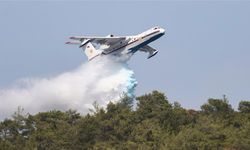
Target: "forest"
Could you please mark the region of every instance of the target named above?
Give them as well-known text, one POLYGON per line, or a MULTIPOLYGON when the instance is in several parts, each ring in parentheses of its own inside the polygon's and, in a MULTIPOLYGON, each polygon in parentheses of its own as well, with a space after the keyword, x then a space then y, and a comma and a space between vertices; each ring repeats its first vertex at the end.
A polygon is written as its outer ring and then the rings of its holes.
POLYGON ((224 96, 220 99, 210 98, 201 106, 199 110, 185 109, 177 102, 170 103, 166 95, 158 91, 154 91, 133 99, 126 96, 122 97, 120 101, 116 103, 109 103, 105 109, 100 107, 97 102, 93 104, 94 109, 91 109, 89 114, 82 115, 75 110, 61 111, 57 110, 53 110, 46 112, 42 112, 32 115, 23 113, 23 109, 19 107, 13 114, 11 118, 7 118, 0 122, 0 150, 83 150, 87 149, 102 150, 114 150, 118 149, 125 150, 135 149, 144 150, 218 150, 250 150, 250 101, 245 100, 241 100, 238 105, 238 110, 234 110, 230 104, 226 96, 224 96), (133 106, 135 99, 137 103, 137 107, 133 106))

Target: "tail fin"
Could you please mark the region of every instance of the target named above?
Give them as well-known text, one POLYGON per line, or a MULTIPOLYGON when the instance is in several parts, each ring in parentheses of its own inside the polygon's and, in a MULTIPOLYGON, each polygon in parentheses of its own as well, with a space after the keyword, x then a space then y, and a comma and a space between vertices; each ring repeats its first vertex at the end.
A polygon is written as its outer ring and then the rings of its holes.
POLYGON ((87 55, 88 59, 89 60, 90 60, 101 54, 101 51, 100 50, 96 50, 95 47, 90 43, 92 42, 88 42, 88 43, 85 48, 85 54, 87 55))

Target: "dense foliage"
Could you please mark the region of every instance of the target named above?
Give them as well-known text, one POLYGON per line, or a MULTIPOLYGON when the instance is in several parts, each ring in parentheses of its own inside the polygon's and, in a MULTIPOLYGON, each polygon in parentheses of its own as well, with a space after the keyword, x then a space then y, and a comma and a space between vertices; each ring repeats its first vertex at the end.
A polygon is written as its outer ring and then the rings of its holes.
POLYGON ((149 149, 194 150, 207 150, 214 149, 237 150, 245 150, 250 149, 250 101, 240 101, 238 111, 233 110, 225 96, 221 99, 210 99, 202 106, 200 111, 183 109, 180 104, 176 102, 172 104, 169 102, 164 94, 154 90, 153 92, 136 98, 138 104, 136 109, 133 109, 132 100, 128 97, 122 98, 120 102, 115 104, 109 103, 106 109, 101 108, 95 103, 94 105, 95 109, 89 114, 82 116, 75 111, 71 110, 64 112, 55 110, 47 112, 42 112, 35 115, 22 115, 22 109, 19 108, 17 112, 13 115, 12 119, 6 119, 0 123, 0 149, 6 150, 10 149, 21 150, 37 149, 38 150, 63 150, 70 149, 74 150, 89 149, 141 149, 145 150, 149 149))

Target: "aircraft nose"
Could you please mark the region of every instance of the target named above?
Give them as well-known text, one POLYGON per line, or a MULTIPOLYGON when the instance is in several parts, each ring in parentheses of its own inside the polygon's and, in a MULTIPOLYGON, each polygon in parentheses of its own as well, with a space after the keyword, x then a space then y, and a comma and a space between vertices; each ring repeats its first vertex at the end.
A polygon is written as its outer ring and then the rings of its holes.
POLYGON ((161 28, 160 30, 160 34, 161 33, 165 34, 165 29, 161 28))

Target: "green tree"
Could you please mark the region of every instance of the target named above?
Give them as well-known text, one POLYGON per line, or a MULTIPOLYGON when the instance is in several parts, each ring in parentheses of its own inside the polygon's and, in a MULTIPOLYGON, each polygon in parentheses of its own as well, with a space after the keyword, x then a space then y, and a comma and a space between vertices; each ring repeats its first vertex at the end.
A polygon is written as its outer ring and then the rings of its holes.
POLYGON ((208 103, 205 104, 201 106, 201 110, 206 113, 229 113, 233 112, 232 106, 229 104, 227 99, 224 95, 223 98, 224 99, 214 99, 212 98, 208 99, 208 103))
POLYGON ((157 91, 153 91, 152 93, 146 94, 142 96, 136 98, 137 102, 138 100, 137 108, 137 112, 139 116, 141 119, 148 118, 156 117, 156 118, 160 119, 162 115, 161 114, 166 112, 171 111, 172 107, 170 103, 168 102, 167 98, 164 94, 157 91))
POLYGON ((241 101, 239 104, 238 110, 243 113, 250 113, 250 101, 241 101))
POLYGON ((241 101, 239 105, 239 112, 234 111, 225 96, 221 99, 209 99, 207 103, 201 106, 202 111, 188 110, 182 107, 178 102, 170 103, 164 93, 154 91, 136 98, 138 103, 137 108, 133 108, 133 98, 125 96, 118 102, 114 103, 110 102, 105 109, 94 103, 94 108, 90 114, 85 115, 81 115, 74 110, 69 110, 65 112, 56 110, 43 112, 33 115, 28 115, 23 113, 23 109, 19 108, 14 114, 11 119, 6 119, 0 122, 0 150, 45 150, 56 149, 61 150, 72 149, 76 150, 89 149, 94 149, 98 150, 107 149, 122 149, 126 150, 133 149, 143 149, 147 150, 156 149, 167 149, 180 150, 184 149, 197 150, 223 149, 248 150, 250 146, 250 132, 249 101, 241 101))

